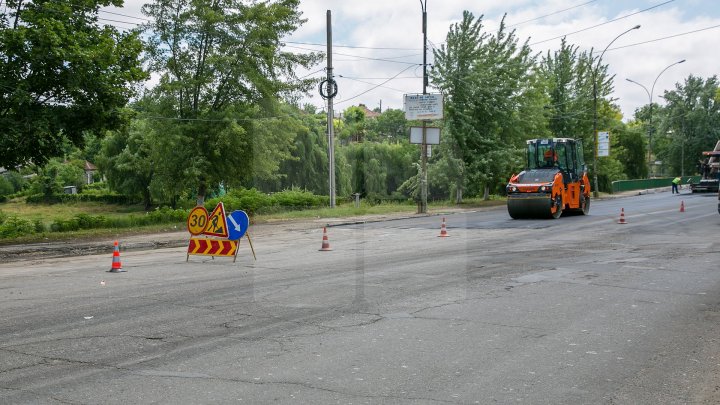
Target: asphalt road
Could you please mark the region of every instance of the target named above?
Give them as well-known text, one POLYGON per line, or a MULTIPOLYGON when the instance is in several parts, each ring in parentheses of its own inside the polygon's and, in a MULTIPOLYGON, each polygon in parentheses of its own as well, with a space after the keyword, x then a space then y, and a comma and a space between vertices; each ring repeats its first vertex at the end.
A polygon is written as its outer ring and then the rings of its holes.
POLYGON ((111 255, 100 255, 0 263, 0 403, 101 404, 159 403, 466 404, 511 403, 560 404, 712 404, 720 402, 720 252, 717 196, 685 194, 677 197, 668 192, 594 202, 589 216, 569 216, 556 220, 511 220, 503 208, 445 215, 449 237, 440 239, 440 216, 433 216, 329 227, 330 252, 320 252, 322 229, 306 228, 253 235, 257 262, 243 241, 236 264, 229 258, 187 257, 183 248, 122 252, 123 273, 109 274, 111 255), (622 207, 627 224, 617 224, 622 207))

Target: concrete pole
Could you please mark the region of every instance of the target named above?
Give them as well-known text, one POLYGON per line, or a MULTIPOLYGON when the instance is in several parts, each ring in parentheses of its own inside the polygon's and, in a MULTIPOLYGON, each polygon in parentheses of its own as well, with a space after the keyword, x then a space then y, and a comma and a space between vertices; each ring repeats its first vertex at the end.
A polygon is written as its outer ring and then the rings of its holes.
MULTIPOLYGON (((427 199, 428 195, 427 180, 427 154, 426 131, 427 122, 423 119, 422 133, 421 156, 421 176, 420 180, 421 192, 421 199, 418 214, 427 213, 427 199)), ((428 81, 427 70, 427 0, 423 3, 421 0, 422 12, 423 46, 423 95, 427 94, 427 85, 428 81)))
POLYGON ((333 120, 334 116, 333 105, 333 99, 332 94, 334 90, 333 81, 332 48, 331 10, 327 10, 326 18, 327 30, 327 86, 328 102, 327 117, 328 139, 329 174, 329 188, 330 208, 334 208, 336 204, 335 173, 334 150, 334 125, 333 120))

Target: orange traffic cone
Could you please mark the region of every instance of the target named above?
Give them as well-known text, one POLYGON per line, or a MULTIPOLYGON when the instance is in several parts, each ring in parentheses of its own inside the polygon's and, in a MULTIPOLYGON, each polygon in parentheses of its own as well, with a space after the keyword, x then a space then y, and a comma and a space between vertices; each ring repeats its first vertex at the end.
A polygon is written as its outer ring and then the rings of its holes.
POLYGON ((112 264, 110 272, 116 273, 119 272, 124 272, 126 271, 122 269, 122 267, 120 259, 120 253, 119 248, 118 241, 114 241, 114 248, 112 264))
POLYGON ((326 226, 323 229, 323 236, 321 249, 318 250, 321 251, 330 251, 332 250, 330 246, 327 234, 326 226))
POLYGON ((680 212, 685 212, 684 201, 681 201, 680 212))
POLYGON ((618 221, 619 224, 625 224, 627 223, 625 219, 624 210, 624 208, 621 208, 620 219, 618 221))
POLYGON ((439 235, 437 236, 440 237, 449 237, 449 235, 446 229, 446 221, 444 216, 442 219, 441 230, 439 235))

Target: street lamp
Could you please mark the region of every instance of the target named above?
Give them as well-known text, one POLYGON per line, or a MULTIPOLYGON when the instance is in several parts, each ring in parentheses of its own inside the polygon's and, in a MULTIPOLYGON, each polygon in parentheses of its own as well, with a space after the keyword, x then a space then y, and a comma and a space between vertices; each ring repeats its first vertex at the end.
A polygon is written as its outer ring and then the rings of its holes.
POLYGON ((593 124, 594 148, 593 171, 593 193, 595 198, 597 198, 599 193, 598 188, 597 162, 598 152, 597 115, 597 81, 596 77, 603 55, 612 44, 619 38, 625 34, 633 30, 638 29, 642 26, 637 25, 632 28, 623 32, 613 39, 606 47, 601 54, 595 67, 592 72, 593 76, 593 107, 594 111, 593 124))
POLYGON ((649 99, 649 116, 648 139, 648 179, 650 176, 652 164, 652 134, 653 130, 652 123, 653 116, 652 114, 653 104, 653 100, 654 88, 657 81, 662 74, 671 67, 678 64, 684 63, 686 60, 684 59, 677 62, 671 64, 664 68, 658 75, 654 81, 650 91, 648 92, 647 88, 641 84, 635 81, 628 78, 626 80, 632 83, 636 84, 640 86, 645 90, 648 95, 649 99))

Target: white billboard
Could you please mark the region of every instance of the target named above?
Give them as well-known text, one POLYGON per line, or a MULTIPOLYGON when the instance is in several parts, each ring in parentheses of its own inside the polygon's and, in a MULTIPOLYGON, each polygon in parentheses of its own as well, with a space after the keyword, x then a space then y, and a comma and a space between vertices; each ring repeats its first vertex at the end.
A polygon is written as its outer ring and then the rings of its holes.
POLYGON ((434 120, 443 118, 443 100, 442 95, 438 93, 432 94, 406 94, 404 97, 404 107, 405 115, 407 120, 434 120))
MULTIPOLYGON (((440 128, 434 127, 426 127, 426 144, 436 144, 436 145, 440 143, 440 128)), ((410 127, 410 144, 422 144, 422 127, 410 127)))
POLYGON ((610 146, 610 132, 598 132, 597 139, 597 157, 605 157, 609 156, 610 146))

